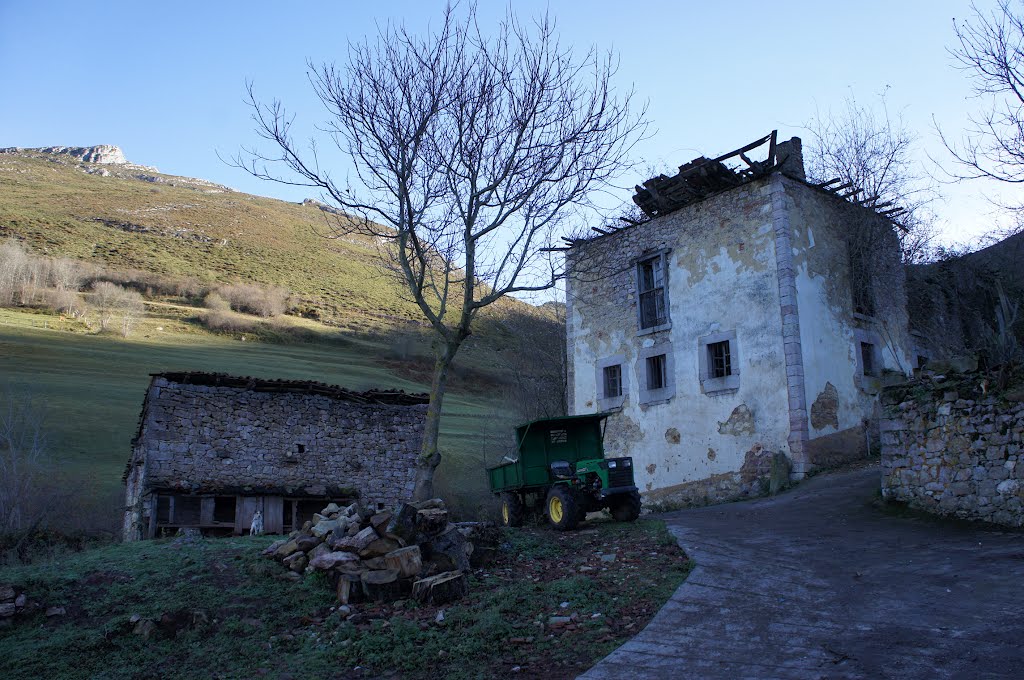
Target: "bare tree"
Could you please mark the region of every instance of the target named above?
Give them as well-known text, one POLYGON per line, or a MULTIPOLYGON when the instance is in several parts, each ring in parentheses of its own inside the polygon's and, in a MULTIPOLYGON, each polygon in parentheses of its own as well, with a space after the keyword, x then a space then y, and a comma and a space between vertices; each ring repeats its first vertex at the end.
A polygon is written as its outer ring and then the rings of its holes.
POLYGON ((7 533, 23 531, 26 527, 34 527, 42 517, 38 501, 34 496, 38 493, 44 473, 44 465, 48 452, 43 409, 30 395, 16 394, 11 388, 0 394, 0 532, 7 533))
POLYGON ((617 97, 610 83, 617 65, 612 55, 590 51, 580 59, 559 42, 552 17, 544 15, 528 26, 509 13, 491 36, 480 30, 473 3, 462 17, 449 5, 438 28, 420 37, 399 24, 381 28, 376 39, 350 44, 345 65, 308 63, 310 82, 330 115, 322 129, 355 166, 355 177, 341 184, 320 163, 315 140, 303 149, 292 136, 293 119, 280 102, 260 103, 248 87, 258 133, 275 148, 270 156, 252 148, 234 160, 257 177, 315 188, 345 212, 332 226, 338 233, 359 232, 379 239, 385 265, 400 281, 436 333, 436 355, 414 498, 432 496, 434 471, 442 458, 437 445, 441 414, 450 367, 480 311, 508 294, 549 288, 560 272, 545 248, 579 210, 592 208, 591 197, 627 167, 628 153, 645 128, 644 115, 631 110, 631 92, 617 97), (286 167, 285 175, 270 168, 286 167))
POLYGON ((0 245, 0 306, 5 306, 11 304, 22 290, 25 278, 30 266, 30 258, 17 241, 10 239, 0 245))
POLYGON ((936 191, 914 157, 916 137, 906 126, 901 117, 890 115, 884 94, 875 108, 862 105, 852 95, 845 100, 842 111, 818 112, 805 126, 810 134, 806 154, 808 178, 818 183, 837 178, 854 188, 862 189, 861 199, 877 198, 876 203, 891 208, 899 207, 904 211, 893 216, 904 263, 922 262, 930 257, 936 230, 929 205, 936 197, 936 191))
POLYGON ((120 316, 120 332, 126 339, 137 323, 144 310, 143 296, 136 291, 129 290, 108 281, 96 281, 92 287, 91 302, 97 313, 101 331, 107 330, 115 317, 120 316))
POLYGON ((950 50, 960 68, 972 79, 974 93, 985 103, 983 109, 970 117, 970 126, 959 142, 949 138, 938 128, 944 144, 956 160, 961 170, 950 174, 959 179, 987 178, 1013 184, 1024 183, 1024 6, 1007 0, 999 0, 995 9, 985 12, 972 5, 973 16, 969 20, 954 23, 958 44, 950 50))

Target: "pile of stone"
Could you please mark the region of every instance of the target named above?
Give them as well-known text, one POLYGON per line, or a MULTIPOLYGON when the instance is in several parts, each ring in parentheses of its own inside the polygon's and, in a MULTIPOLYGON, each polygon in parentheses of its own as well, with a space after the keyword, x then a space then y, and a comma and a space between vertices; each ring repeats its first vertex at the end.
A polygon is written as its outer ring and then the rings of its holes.
MULTIPOLYGON (((27 594, 19 588, 9 584, 0 584, 0 629, 8 627, 12 624, 17 616, 30 614, 43 609, 39 603, 28 599, 27 594)), ((64 616, 67 610, 62 606, 52 606, 45 609, 45 615, 49 617, 64 616)))
POLYGON ((468 588, 466 573, 487 563, 496 552, 501 533, 490 523, 450 523, 445 505, 440 498, 416 503, 402 503, 395 510, 372 513, 357 503, 344 507, 331 503, 300 529, 269 546, 263 554, 279 562, 297 576, 318 571, 326 573, 342 605, 362 601, 392 601, 411 597, 427 603, 438 604, 462 597, 468 588))

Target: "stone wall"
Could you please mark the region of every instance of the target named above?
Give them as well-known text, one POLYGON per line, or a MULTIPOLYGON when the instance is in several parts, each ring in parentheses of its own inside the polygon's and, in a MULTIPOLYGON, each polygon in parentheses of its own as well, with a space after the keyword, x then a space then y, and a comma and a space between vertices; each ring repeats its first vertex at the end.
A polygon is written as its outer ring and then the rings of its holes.
POLYGON ((960 386, 918 381, 912 390, 904 386, 890 388, 882 395, 887 417, 881 424, 882 452, 882 494, 885 499, 907 503, 911 506, 939 514, 1018 527, 1024 526, 1024 456, 1021 451, 1024 434, 1024 405, 1022 401, 964 392, 965 379, 960 386))
POLYGON ((320 394, 247 390, 243 388, 176 383, 157 376, 150 386, 132 461, 145 466, 144 490, 156 489, 208 493, 212 492, 320 496, 346 489, 356 489, 363 501, 391 505, 408 498, 412 490, 415 460, 421 442, 426 406, 362 404, 320 394))

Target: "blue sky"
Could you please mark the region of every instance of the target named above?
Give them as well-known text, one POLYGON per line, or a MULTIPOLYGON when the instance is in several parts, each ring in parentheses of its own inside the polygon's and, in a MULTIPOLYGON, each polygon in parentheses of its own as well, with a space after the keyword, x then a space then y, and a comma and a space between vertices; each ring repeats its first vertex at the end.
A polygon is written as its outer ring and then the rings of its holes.
MULTIPOLYGON (((311 192, 257 181, 218 159, 256 141, 243 99, 246 80, 253 80, 259 95, 280 97, 297 115, 298 129, 321 120, 321 111, 305 78, 305 61, 342 60, 346 43, 375 32, 377 23, 400 19, 416 30, 437 19, 444 0, 366 2, 294 0, 290 3, 212 1, 163 3, 0 0, 0 146, 118 144, 133 162, 157 166, 163 172, 206 178, 249 192, 298 201, 311 192)), ((580 47, 616 48, 622 60, 617 82, 647 100, 654 133, 636 152, 648 164, 672 168, 698 155, 723 153, 777 128, 781 138, 807 134, 801 129, 817 109, 840 108, 848 95, 868 104, 885 89, 890 110, 900 112, 921 138, 922 150, 946 158, 932 128, 933 116, 948 130, 962 130, 967 113, 978 105, 945 49, 953 43, 953 19, 970 15, 968 1, 864 0, 855 3, 650 0, 643 3, 515 0, 514 10, 527 17, 549 6, 558 19, 563 41, 580 47)), ((947 241, 968 239, 990 227, 994 217, 982 194, 1006 194, 1005 188, 971 184, 943 187, 947 200, 936 206, 947 241)), ((502 14, 505 3, 480 1, 484 21, 502 14)))

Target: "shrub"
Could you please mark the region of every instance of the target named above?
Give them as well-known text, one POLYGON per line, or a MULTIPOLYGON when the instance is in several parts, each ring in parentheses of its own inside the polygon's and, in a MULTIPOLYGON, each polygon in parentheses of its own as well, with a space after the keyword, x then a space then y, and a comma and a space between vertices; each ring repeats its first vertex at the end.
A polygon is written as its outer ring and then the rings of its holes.
POLYGON ((91 297, 93 305, 97 311, 99 319, 101 332, 107 330, 115 317, 120 317, 120 331, 123 337, 127 337, 137 324, 138 320, 144 313, 144 307, 142 295, 136 291, 128 290, 108 281, 98 281, 93 284, 91 297))
POLYGON ((65 289, 46 289, 40 293, 41 302, 46 306, 57 313, 62 314, 75 318, 83 317, 86 313, 88 308, 78 292, 65 289))
POLYGON ((287 310, 289 293, 286 289, 279 287, 265 288, 255 284, 233 284, 219 287, 216 292, 230 303, 231 308, 239 312, 247 312, 267 318, 282 314, 287 310))

